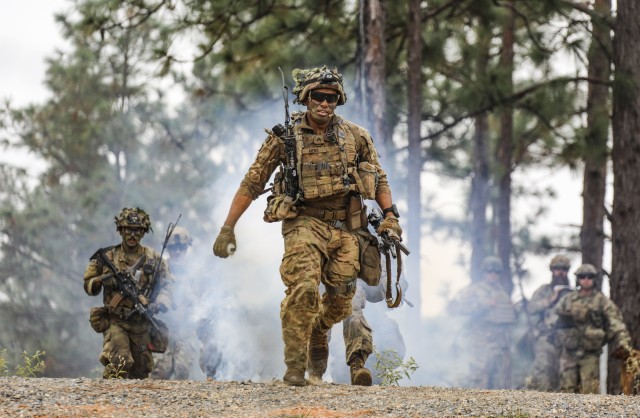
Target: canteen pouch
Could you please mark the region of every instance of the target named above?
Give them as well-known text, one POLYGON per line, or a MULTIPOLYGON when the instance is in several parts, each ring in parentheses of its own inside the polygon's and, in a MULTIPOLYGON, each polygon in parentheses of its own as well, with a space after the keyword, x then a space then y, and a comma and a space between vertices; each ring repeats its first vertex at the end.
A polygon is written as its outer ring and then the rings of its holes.
POLYGON ((99 333, 103 333, 108 329, 110 322, 109 323, 108 311, 106 307, 94 307, 90 309, 90 314, 89 321, 91 326, 95 332, 99 333))
POLYGON ((357 231, 357 236, 359 244, 360 268, 358 277, 362 279, 368 286, 379 286, 382 271, 381 266, 381 257, 378 248, 378 239, 366 229, 361 229, 357 231))

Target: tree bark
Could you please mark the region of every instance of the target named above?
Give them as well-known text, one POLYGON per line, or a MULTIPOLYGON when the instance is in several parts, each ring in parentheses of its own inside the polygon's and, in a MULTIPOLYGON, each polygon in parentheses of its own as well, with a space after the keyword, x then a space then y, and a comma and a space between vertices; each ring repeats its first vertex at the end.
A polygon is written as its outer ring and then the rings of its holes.
MULTIPOLYGON (((469 203, 471 218, 471 243, 472 247, 470 273, 472 281, 477 281, 482 279, 481 265, 483 260, 487 255, 488 236, 487 229, 487 210, 490 194, 490 171, 488 115, 484 113, 475 118, 473 142, 473 160, 470 199, 469 203)), ((484 33, 484 28, 480 28, 478 46, 483 51, 479 54, 476 66, 476 79, 481 80, 486 80, 486 69, 489 63, 489 50, 490 34, 484 33)))
POLYGON ((421 216, 422 211, 421 198, 421 176, 423 159, 421 149, 421 123, 422 101, 422 60, 421 15, 420 0, 410 0, 409 4, 408 41, 408 121, 408 159, 407 184, 408 220, 407 224, 408 230, 408 243, 412 253, 412 257, 408 257, 408 272, 412 282, 418 284, 418 296, 421 288, 420 260, 421 216))
MULTIPOLYGON (((636 0, 617 0, 617 16, 615 25, 614 50, 615 79, 613 93, 613 146, 612 155, 614 179, 614 194, 612 220, 612 275, 610 281, 610 292, 612 300, 620 307, 635 347, 639 347, 640 341, 640 259, 638 255, 638 244, 640 236, 640 74, 640 50, 638 46, 640 42, 640 3, 636 0)), ((608 390, 612 393, 620 393, 620 381, 609 381, 608 390)))
MULTIPOLYGON (((513 109, 509 106, 503 106, 500 112, 500 136, 497 151, 497 184, 499 188, 499 192, 497 205, 498 231, 497 243, 498 247, 498 255, 502 261, 504 269, 501 278, 502 283, 508 293, 512 294, 513 286, 510 261, 512 245, 511 240, 510 212, 511 206, 511 176, 513 160, 513 109)), ((502 93, 505 97, 509 97, 513 90, 514 31, 514 8, 512 7, 509 15, 503 26, 502 49, 500 60, 500 71, 502 75, 501 84, 502 93)), ((513 0, 509 2, 513 7, 513 0)))
MULTIPOLYGON (((604 83, 590 83, 588 88, 587 111, 587 132, 585 140, 585 164, 583 178, 583 220, 580 236, 582 262, 594 265, 599 273, 597 285, 600 289, 602 282, 602 264, 605 235, 604 231, 605 199, 608 151, 607 145, 609 126, 609 91, 608 86, 605 82, 609 81, 611 64, 611 41, 610 28, 601 21, 593 19, 593 37, 588 54, 589 60, 588 74, 589 79, 602 80, 604 83)), ((604 16, 611 15, 611 0, 596 0, 594 10, 604 16)))

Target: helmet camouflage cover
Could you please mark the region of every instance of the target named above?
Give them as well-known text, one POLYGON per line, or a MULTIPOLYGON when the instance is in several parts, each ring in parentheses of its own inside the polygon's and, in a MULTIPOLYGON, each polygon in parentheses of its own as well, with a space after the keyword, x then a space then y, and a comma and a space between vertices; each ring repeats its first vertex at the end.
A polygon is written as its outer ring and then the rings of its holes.
POLYGON ((555 255, 551 260, 549 265, 551 269, 555 268, 562 269, 569 269, 571 264, 570 260, 567 256, 561 255, 555 255))
POLYGON ((176 226, 167 244, 169 246, 191 246, 193 241, 193 240, 186 228, 178 226, 176 226))
POLYGON ((295 83, 292 93, 296 96, 294 103, 304 104, 308 97, 310 91, 315 89, 326 88, 335 90, 339 95, 337 105, 342 105, 346 103, 347 97, 343 89, 343 78, 336 68, 330 69, 326 66, 309 69, 300 69, 296 68, 291 72, 295 83))
POLYGON ((503 265, 501 261, 498 257, 492 256, 488 256, 482 261, 481 268, 483 272, 503 272, 503 265))
POLYGON ((595 267, 593 265, 589 264, 582 264, 574 273, 576 276, 581 275, 589 274, 593 275, 597 275, 597 271, 595 267))
POLYGON ((119 232, 122 227, 137 228, 143 228, 145 233, 152 231, 149 215, 142 209, 137 207, 135 208, 123 208, 120 213, 120 214, 115 217, 115 223, 119 232))

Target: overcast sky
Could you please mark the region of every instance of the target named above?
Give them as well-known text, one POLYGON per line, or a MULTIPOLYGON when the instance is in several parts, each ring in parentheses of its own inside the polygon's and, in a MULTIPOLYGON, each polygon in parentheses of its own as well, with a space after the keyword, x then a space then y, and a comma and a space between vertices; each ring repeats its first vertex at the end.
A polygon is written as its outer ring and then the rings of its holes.
POLYGON ((40 102, 46 98, 46 90, 43 84, 45 73, 45 57, 53 55, 55 49, 64 46, 60 31, 54 21, 54 13, 62 11, 68 7, 68 0, 26 0, 12 1, 4 0, 0 15, 0 54, 3 63, 0 67, 0 99, 10 98, 13 104, 24 105, 33 102, 40 102))

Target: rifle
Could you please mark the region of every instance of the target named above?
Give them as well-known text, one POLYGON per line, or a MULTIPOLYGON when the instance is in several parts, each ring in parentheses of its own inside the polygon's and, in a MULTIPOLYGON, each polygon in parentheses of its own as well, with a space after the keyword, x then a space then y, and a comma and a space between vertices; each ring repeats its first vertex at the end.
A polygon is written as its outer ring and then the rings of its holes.
MULTIPOLYGON (((144 255, 140 257, 133 266, 121 272, 118 271, 113 263, 105 254, 105 248, 101 248, 90 258, 98 260, 112 272, 117 284, 117 288, 120 293, 134 302, 134 309, 148 320, 157 331, 162 332, 160 327, 147 308, 141 301, 141 297, 145 297, 138 293, 136 285, 133 279, 132 274, 140 268, 144 262, 144 255)), ((134 313, 132 310, 127 316, 126 319, 134 313)))
MULTIPOLYGON (((380 241, 379 249, 381 253, 385 254, 390 253, 394 259, 398 256, 396 247, 400 249, 405 255, 409 255, 410 253, 409 249, 398 240, 392 239, 386 231, 379 235, 380 241)), ((373 208, 371 213, 367 217, 369 224, 371 224, 376 231, 384 219, 381 210, 376 208, 373 208)))
MULTIPOLYGON (((400 284, 400 278, 402 270, 402 265, 401 252, 408 256, 410 253, 409 249, 401 243, 398 238, 389 236, 388 232, 385 231, 378 235, 379 240, 378 249, 381 253, 385 255, 386 272, 387 278, 386 295, 385 295, 388 308, 394 308, 399 306, 402 300, 402 290, 400 284), (397 293, 396 300, 393 302, 391 286, 391 257, 397 258, 397 273, 395 286, 397 293)), ((376 232, 383 220, 383 215, 380 209, 373 208, 371 213, 368 214, 367 219, 376 232)))
MULTIPOLYGON (((159 268, 162 261, 163 254, 165 250, 169 240, 171 236, 181 217, 180 213, 175 223, 169 223, 159 258, 157 259, 152 272, 151 276, 151 280, 155 279, 155 275, 159 268)), ((145 292, 145 297, 149 298, 149 293, 152 287, 149 287, 145 292)))
POLYGON ((283 89, 283 96, 285 111, 285 119, 284 126, 280 124, 275 125, 272 130, 276 136, 280 137, 284 142, 286 161, 282 168, 285 194, 292 199, 294 204, 301 199, 299 187, 299 182, 297 168, 296 143, 295 135, 293 131, 293 127, 290 123, 290 118, 288 100, 288 88, 285 84, 284 72, 278 67, 282 75, 283 89))

